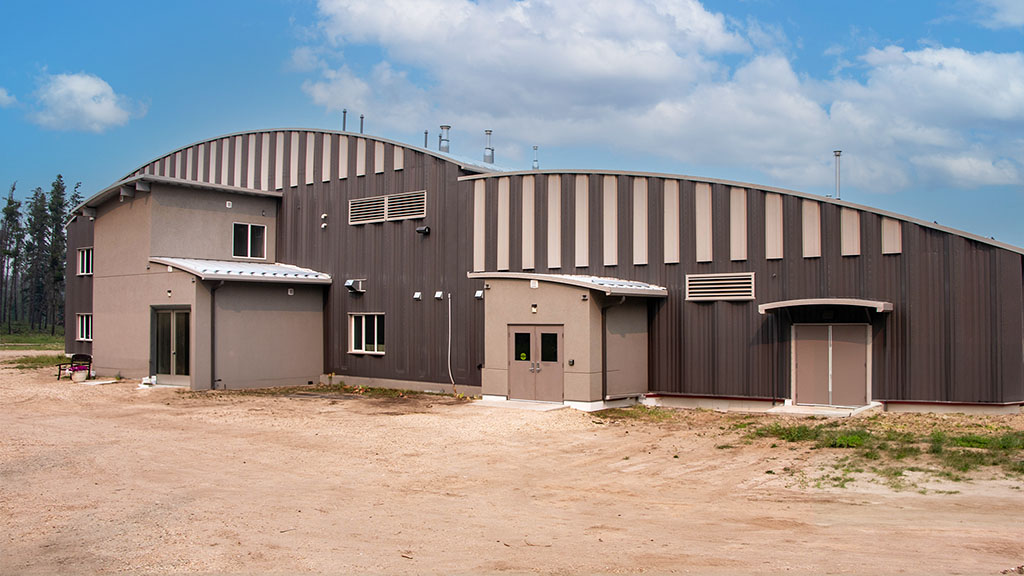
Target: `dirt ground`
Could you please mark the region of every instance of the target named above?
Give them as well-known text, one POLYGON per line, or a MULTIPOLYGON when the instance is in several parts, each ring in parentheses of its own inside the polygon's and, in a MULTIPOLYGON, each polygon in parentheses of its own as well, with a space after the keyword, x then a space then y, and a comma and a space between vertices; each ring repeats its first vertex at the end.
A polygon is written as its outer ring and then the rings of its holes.
MULTIPOLYGON (((997 472, 978 473, 968 481, 922 479, 916 489, 897 491, 868 477, 837 488, 813 482, 837 458, 836 451, 740 442, 743 433, 725 426, 736 416, 694 411, 671 423, 615 421, 571 410, 541 412, 485 407, 447 397, 325 399, 182 393, 172 389, 140 389, 131 380, 97 387, 54 380, 51 371, 20 372, 0 367, 0 573, 206 573, 470 574, 491 573, 620 574, 643 573, 751 574, 997 574, 1024 564, 1024 482, 997 472)), ((1002 419, 1024 429, 1022 416, 1002 419)))

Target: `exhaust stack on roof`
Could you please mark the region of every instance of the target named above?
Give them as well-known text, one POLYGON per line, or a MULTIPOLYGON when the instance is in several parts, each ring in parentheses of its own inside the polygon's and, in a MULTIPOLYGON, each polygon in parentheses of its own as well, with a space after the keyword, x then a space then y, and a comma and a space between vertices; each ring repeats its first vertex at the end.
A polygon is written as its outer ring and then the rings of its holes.
POLYGON ((835 195, 836 199, 841 199, 840 194, 840 160, 841 150, 834 150, 835 162, 835 184, 836 190, 835 195))
POLYGON ((360 134, 364 134, 364 119, 365 115, 364 114, 360 114, 360 131, 359 129, 360 134))
POLYGON ((538 146, 534 145, 533 147, 534 155, 532 166, 533 170, 538 170, 539 168, 538 150, 538 146))
POLYGON ((439 151, 447 153, 450 152, 450 148, 449 131, 451 127, 450 125, 441 125, 440 128, 441 131, 439 135, 439 151))
POLYGON ((491 145, 491 140, 492 130, 488 129, 485 130, 486 142, 484 150, 483 159, 484 163, 494 164, 494 149, 491 145))

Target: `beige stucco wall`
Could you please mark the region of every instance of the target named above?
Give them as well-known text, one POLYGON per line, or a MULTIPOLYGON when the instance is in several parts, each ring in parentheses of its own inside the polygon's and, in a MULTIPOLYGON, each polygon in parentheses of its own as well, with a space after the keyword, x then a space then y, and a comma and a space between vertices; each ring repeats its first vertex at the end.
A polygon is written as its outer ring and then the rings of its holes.
MULTIPOLYGON (((151 316, 153 307, 190 309, 190 386, 195 389, 208 389, 211 383, 210 362, 210 289, 190 274, 149 262, 150 257, 163 256, 232 260, 232 222, 241 222, 267 225, 267 261, 272 263, 275 253, 277 199, 202 191, 154 184, 150 193, 137 191, 134 198, 114 199, 99 207, 94 224, 94 248, 93 354, 95 371, 102 376, 144 377, 151 373, 151 316), (229 199, 233 208, 225 207, 229 199)), ((313 376, 322 372, 322 346, 316 346, 321 356, 313 376)), ((322 327, 322 316, 315 319, 322 327)))
POLYGON ((530 288, 530 281, 524 280, 490 279, 485 282, 491 287, 485 292, 485 355, 482 373, 482 394, 508 396, 508 324, 520 324, 563 325, 563 338, 564 400, 593 402, 601 398, 601 369, 600 312, 588 289, 549 283, 540 282, 537 288, 530 288), (531 312, 531 304, 538 304, 537 314, 531 312), (569 360, 573 360, 573 366, 569 366, 569 360))
POLYGON ((215 342, 217 388, 233 389, 305 384, 319 381, 323 368, 323 286, 309 286, 228 282, 215 292, 215 342), (294 289, 294 296, 287 295, 288 288, 294 289))
POLYGON ((236 222, 265 225, 267 238, 265 262, 274 262, 276 257, 276 221, 277 199, 174 187, 154 183, 148 201, 152 208, 149 255, 154 256, 233 260, 232 247, 232 224, 236 222), (231 202, 231 208, 227 208, 226 202, 231 202))

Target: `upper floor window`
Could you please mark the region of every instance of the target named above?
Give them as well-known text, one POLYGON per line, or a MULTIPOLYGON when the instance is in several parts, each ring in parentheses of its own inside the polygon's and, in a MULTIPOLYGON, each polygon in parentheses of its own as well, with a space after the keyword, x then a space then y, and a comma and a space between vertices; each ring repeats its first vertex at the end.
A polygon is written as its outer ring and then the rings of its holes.
POLYGON ((83 276, 93 274, 93 250, 92 246, 87 248, 82 248, 77 250, 77 275, 83 276))
POLYGON ((239 258, 245 258, 264 259, 266 252, 266 226, 257 224, 237 223, 233 223, 233 256, 239 258))

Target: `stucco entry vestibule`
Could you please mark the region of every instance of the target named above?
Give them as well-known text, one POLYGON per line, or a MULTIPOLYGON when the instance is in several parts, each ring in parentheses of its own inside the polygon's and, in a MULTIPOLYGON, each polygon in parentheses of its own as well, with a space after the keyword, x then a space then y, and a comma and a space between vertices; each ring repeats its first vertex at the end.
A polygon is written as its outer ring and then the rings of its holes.
POLYGON ((600 409, 609 401, 638 396, 648 391, 648 315, 647 298, 667 298, 666 288, 638 282, 588 276, 502 272, 468 274, 470 278, 485 280, 484 301, 485 306, 484 363, 482 369, 482 393, 485 398, 558 402, 582 409, 600 409))

